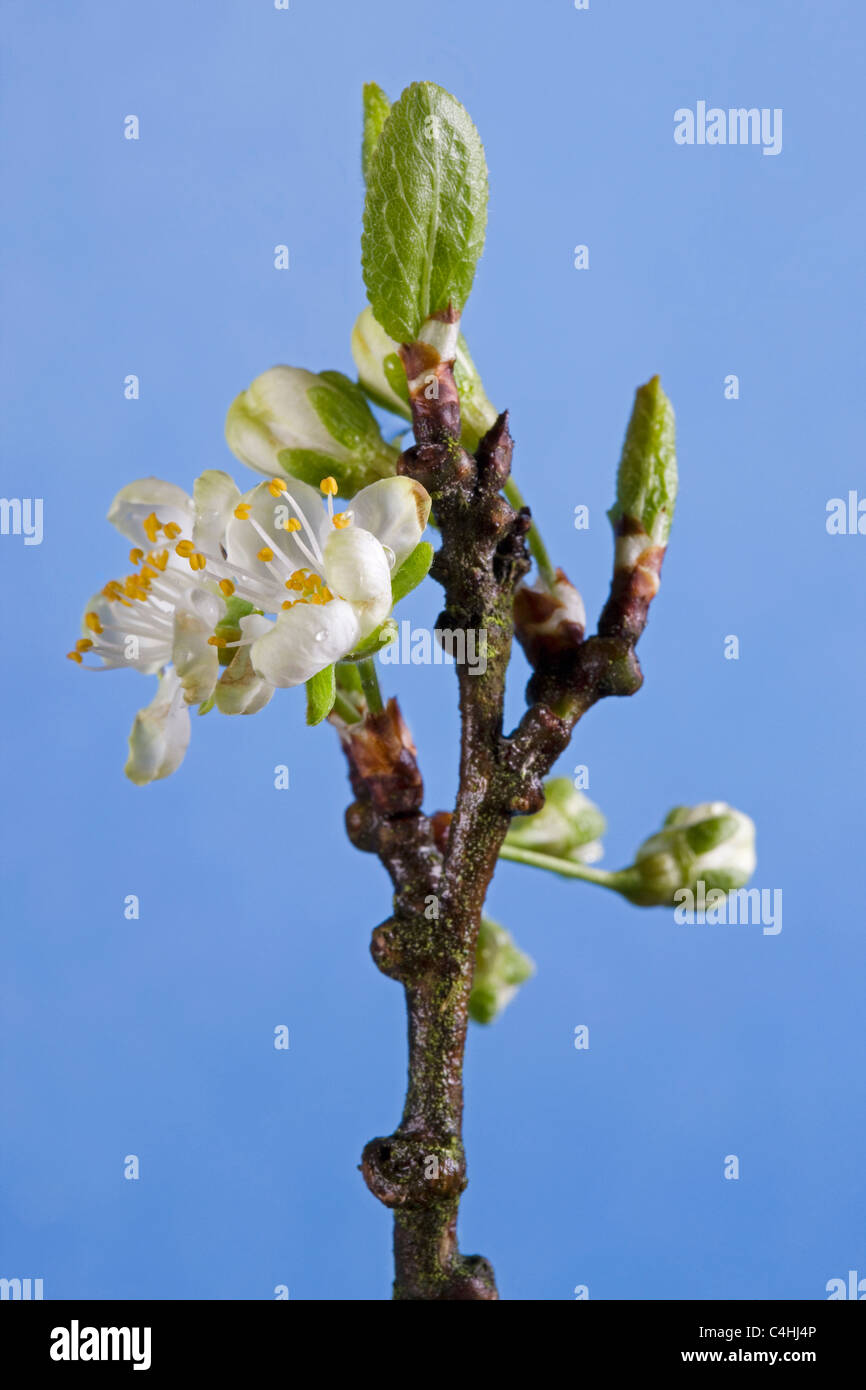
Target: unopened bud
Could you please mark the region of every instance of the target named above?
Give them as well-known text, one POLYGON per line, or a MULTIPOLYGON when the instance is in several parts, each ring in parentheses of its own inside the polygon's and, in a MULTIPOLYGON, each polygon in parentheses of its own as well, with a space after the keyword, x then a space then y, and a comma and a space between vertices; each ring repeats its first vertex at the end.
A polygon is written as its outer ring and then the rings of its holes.
POLYGON ((629 876, 630 886, 623 894, 636 904, 644 906, 673 904, 675 891, 685 888, 694 889, 701 880, 707 889, 719 889, 724 892, 740 888, 747 883, 756 866, 755 827, 750 817, 720 801, 689 807, 677 807, 669 813, 662 829, 640 845, 633 867, 623 872, 629 876))
POLYGON ((538 813, 514 818, 506 838, 507 845, 563 859, 586 863, 596 862, 603 855, 600 840, 606 829, 605 817, 596 804, 575 788, 568 777, 550 779, 545 785, 545 804, 538 813))
MULTIPOLYGON (((381 328, 368 305, 359 316, 352 332, 351 347, 360 382, 365 392, 376 404, 407 419, 411 418, 408 384, 398 344, 381 328)), ((461 416, 461 442, 468 452, 474 453, 481 439, 495 422, 498 413, 487 396, 463 335, 458 334, 453 367, 454 380, 459 395, 461 416)))
POLYGON ((339 372, 316 373, 280 365, 263 372, 231 405, 226 419, 226 437, 230 448, 241 461, 263 474, 283 477, 287 474, 317 487, 325 475, 335 476, 341 497, 351 497, 363 486, 395 472, 397 451, 385 442, 360 388, 339 372))
POLYGON ((535 967, 531 959, 518 949, 506 929, 489 919, 482 918, 476 952, 476 967, 469 1003, 469 1015, 477 1023, 490 1024, 512 999, 518 987, 534 974, 535 967))
POLYGON ((583 640, 586 623, 585 607, 579 591, 570 583, 562 569, 557 569, 555 581, 551 585, 541 578, 533 585, 522 584, 516 591, 514 601, 515 634, 532 666, 552 663, 560 657, 574 652, 583 640))
POLYGON ((646 384, 638 388, 622 451, 617 477, 617 497, 613 508, 608 512, 617 540, 616 568, 633 568, 641 552, 649 547, 664 549, 667 543, 675 507, 678 479, 676 458, 675 419, 672 406, 662 388, 659 376, 655 376, 646 384))
POLYGON ((617 500, 608 514, 615 533, 615 558, 611 593, 599 620, 598 633, 602 636, 619 636, 632 647, 643 632, 651 603, 659 589, 660 575, 675 507, 677 484, 674 412, 657 375, 638 389, 623 447, 617 478, 617 500))

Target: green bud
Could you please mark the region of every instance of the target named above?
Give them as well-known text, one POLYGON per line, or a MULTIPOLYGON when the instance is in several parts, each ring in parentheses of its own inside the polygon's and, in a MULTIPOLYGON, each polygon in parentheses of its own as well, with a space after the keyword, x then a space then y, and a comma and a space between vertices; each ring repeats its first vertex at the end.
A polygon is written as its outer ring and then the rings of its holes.
MULTIPOLYGON (((379 324, 368 305, 359 316, 352 331, 351 348, 361 386, 375 404, 407 419, 411 418, 408 388, 398 345, 379 324)), ((460 400, 462 429, 461 441, 468 452, 474 452, 481 438, 497 419, 497 411, 486 395, 480 376, 471 357, 464 337, 460 333, 453 371, 460 400)))
POLYGON ((231 404, 226 421, 226 437, 230 448, 243 463, 266 475, 283 477, 286 473, 316 487, 329 474, 336 478, 341 497, 351 497, 365 485, 394 473, 398 452, 385 442, 360 387, 339 372, 328 371, 317 374, 283 365, 266 370, 231 404))
POLYGON ((661 386, 660 377, 656 375, 646 384, 638 388, 622 451, 617 478, 617 496, 615 505, 608 514, 616 533, 646 535, 653 546, 664 547, 667 543, 674 512, 678 482, 675 440, 675 419, 673 409, 661 386))
POLYGON ((715 888, 725 892, 743 887, 753 874, 756 864, 754 823, 748 816, 723 802, 712 802, 690 807, 677 807, 668 814, 661 831, 647 839, 638 849, 634 865, 622 873, 629 886, 621 890, 633 902, 641 906, 673 905, 675 891, 684 888, 694 889, 701 880, 708 891, 715 888))
POLYGON ((506 837, 506 845, 577 862, 592 863, 601 857, 602 849, 599 842, 606 829, 606 820, 599 808, 581 792, 575 789, 569 777, 553 778, 545 784, 545 805, 538 813, 514 819, 506 837))
POLYGON ((518 987, 535 973, 534 962, 518 949, 506 929, 489 919, 482 918, 477 945, 475 975, 469 1001, 469 1016, 477 1023, 490 1024, 512 999, 518 987))

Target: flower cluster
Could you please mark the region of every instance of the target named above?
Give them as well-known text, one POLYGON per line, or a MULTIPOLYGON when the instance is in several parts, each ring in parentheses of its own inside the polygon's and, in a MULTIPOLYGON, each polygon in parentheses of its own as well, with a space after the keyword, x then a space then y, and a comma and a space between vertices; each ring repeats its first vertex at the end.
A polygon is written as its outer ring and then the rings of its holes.
POLYGON ((334 372, 321 378, 285 366, 265 374, 265 388, 276 382, 290 391, 278 400, 255 384, 230 409, 226 435, 239 457, 271 477, 242 495, 231 476, 220 470, 206 470, 195 482, 192 497, 175 484, 156 478, 141 479, 120 490, 107 517, 130 543, 130 574, 107 582, 85 607, 80 638, 67 656, 90 669, 132 668, 160 678, 155 698, 135 717, 126 771, 133 783, 144 784, 171 774, 181 763, 190 737, 190 708, 250 715, 267 705, 275 687, 293 687, 310 681, 369 642, 390 615, 393 603, 392 578, 418 548, 428 519, 431 499, 421 485, 406 477, 380 476, 356 490, 345 510, 335 510, 335 497, 370 475, 371 459, 385 473, 397 455, 382 441, 374 448, 375 423, 356 400, 353 385, 334 372), (250 437, 290 436, 294 447, 302 453, 307 471, 318 471, 319 486, 291 474, 276 448, 251 454, 250 437), (296 431, 304 425, 314 434, 311 449, 296 431), (324 471, 331 460, 342 463, 338 477, 324 471), (358 470, 349 468, 353 440, 357 447, 358 470), (301 398, 307 394, 317 404, 325 422, 301 398))

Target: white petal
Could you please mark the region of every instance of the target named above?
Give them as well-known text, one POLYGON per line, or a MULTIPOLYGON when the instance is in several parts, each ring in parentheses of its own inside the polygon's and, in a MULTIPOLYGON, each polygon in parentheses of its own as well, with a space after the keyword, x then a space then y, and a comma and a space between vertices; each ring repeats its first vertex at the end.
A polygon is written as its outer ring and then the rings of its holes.
POLYGON ((205 470, 195 481, 193 493, 195 512, 193 539, 197 548, 218 556, 222 553, 221 548, 227 525, 231 519, 233 511, 241 499, 240 491, 230 475, 221 470, 205 470))
MULTIPOLYGON (((286 556, 290 570, 317 568, 325 540, 332 528, 324 509, 322 494, 316 489, 295 479, 289 481, 289 494, 307 523, 298 533, 284 530, 284 522, 298 513, 286 495, 274 496, 265 482, 257 486, 242 498, 242 502, 250 506, 251 516, 266 533, 268 546, 286 556), (295 536, 315 556, 312 561, 296 542, 295 536)), ((243 569, 267 582, 273 578, 275 583, 281 582, 257 557, 265 543, 251 520, 241 520, 233 516, 229 522, 226 533, 226 547, 229 564, 243 569)))
POLYGON ((353 525, 343 530, 333 530, 325 546, 325 574, 328 586, 333 592, 351 603, 355 610, 360 629, 359 640, 364 638, 388 616, 392 608, 391 569, 383 547, 372 533, 353 525))
POLYGON ((260 614, 249 614, 239 619, 239 626, 245 642, 250 643, 273 629, 275 621, 260 614))
MULTIPOLYGON (((207 699, 212 693, 219 674, 219 661, 217 647, 209 644, 208 639, 214 632, 215 613, 210 620, 192 605, 187 608, 177 608, 174 617, 174 636, 172 650, 172 660, 183 687, 184 697, 188 704, 198 704, 207 699)), ((201 599, 213 599, 212 595, 203 594, 201 599)))
POLYGON ((128 607, 118 602, 111 602, 100 592, 91 597, 84 614, 95 613, 102 628, 101 634, 94 633, 82 617, 81 634, 93 642, 92 655, 99 657, 107 669, 131 668, 147 674, 156 674, 171 658, 171 627, 166 628, 164 637, 144 635, 136 631, 136 604, 128 607))
POLYGON ((249 648, 245 646, 238 649, 231 662, 224 670, 215 688, 215 703, 220 712, 227 715, 250 714, 257 712, 267 704, 275 689, 267 680, 256 672, 251 661, 249 648))
POLYGON ((190 737, 190 723, 189 710, 183 699, 180 681, 174 672, 168 672, 160 681, 158 691, 152 702, 137 714, 129 738, 129 756, 125 769, 126 774, 136 785, 144 785, 167 776, 177 769, 183 759, 190 737))
POLYGON ((410 478, 401 476, 382 479, 362 489, 349 504, 355 526, 372 532, 382 544, 394 552, 396 558, 395 569, 399 567, 421 540, 429 516, 431 500, 423 486, 410 478))
MULTIPOLYGON (((154 512, 161 523, 176 523, 186 536, 190 536, 193 522, 193 504, 188 495, 178 485, 153 477, 148 477, 131 482, 116 495, 109 510, 108 519, 119 531, 136 545, 148 549, 154 548, 143 528, 144 519, 154 512)), ((166 543, 160 535, 156 543, 157 547, 166 543)))
POLYGON ((392 598, 390 589, 363 603, 353 603, 360 629, 359 641, 366 637, 389 617, 392 609, 392 598))
POLYGON ((275 686, 286 687, 298 685, 350 652, 360 639, 360 624, 353 606, 341 598, 322 605, 297 603, 291 609, 280 612, 270 632, 256 641, 252 647, 251 656, 255 669, 275 686))
POLYGON ((336 594, 354 603, 378 599, 384 593, 390 594, 391 582, 391 570, 383 546, 370 531, 353 525, 343 529, 333 529, 325 544, 325 576, 328 587, 336 594))

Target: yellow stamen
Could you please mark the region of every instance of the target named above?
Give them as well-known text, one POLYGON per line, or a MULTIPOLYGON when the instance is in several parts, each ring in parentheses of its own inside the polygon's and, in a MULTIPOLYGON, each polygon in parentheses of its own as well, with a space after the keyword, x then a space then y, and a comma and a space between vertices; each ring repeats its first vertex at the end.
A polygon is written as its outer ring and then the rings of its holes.
POLYGON ((227 597, 233 596, 235 589, 235 587, 232 581, 226 578, 224 578, 219 581, 219 587, 224 595, 227 597))
POLYGON ((144 557, 144 551, 140 548, 135 547, 130 550, 129 555, 130 564, 131 563, 136 566, 139 565, 144 557))
POLYGON ((290 610, 294 605, 294 601, 286 600, 281 605, 282 610, 290 610))
POLYGON ((103 629, 98 616, 96 612, 91 611, 85 614, 85 623, 89 630, 98 635, 102 633, 103 629))
POLYGON ((81 652, 90 650, 94 645, 91 639, 87 638, 80 638, 76 643, 76 651, 81 652))
POLYGON ((155 544, 159 530, 162 529, 161 524, 153 511, 144 520, 142 525, 148 540, 152 545, 155 544))
POLYGON ((209 645, 220 648, 225 648, 228 644, 227 639, 224 637, 213 635, 207 639, 209 645))
POLYGON ((166 536, 169 540, 173 539, 181 533, 181 527, 176 523, 168 523, 162 528, 166 536))
POLYGON ((195 549, 193 542, 187 538, 178 542, 175 548, 175 553, 182 558, 188 558, 194 553, 195 549))
POLYGON ((301 530, 301 523, 296 517, 290 517, 284 524, 284 529, 288 532, 294 533, 301 530))
POLYGON ((348 511, 334 515, 333 520, 333 525, 338 529, 344 529, 350 525, 352 520, 352 514, 348 511))
POLYGON ((260 549, 257 553, 257 559, 265 563, 272 561, 274 557, 273 552, 269 547, 265 546, 260 549))
POLYGON ((74 661, 79 664, 83 664, 81 655, 76 651, 71 651, 66 654, 68 659, 72 659, 74 661))
POLYGON ((191 570, 196 571, 203 570, 206 566, 206 557, 198 551, 189 557, 189 563, 191 570))
POLYGON ((147 558, 149 563, 155 566, 160 571, 164 571, 167 564, 169 553, 167 549, 159 552, 150 552, 147 558))
POLYGON ((267 485, 268 490, 272 496, 277 497, 281 496, 287 489, 284 481, 278 478, 273 478, 267 485))
POLYGON ((328 476, 321 481, 320 485, 320 489, 323 494, 327 496, 336 496, 338 492, 338 485, 334 476, 328 476))
POLYGON ((237 519, 244 520, 248 519, 250 515, 250 504, 240 503, 234 510, 233 514, 237 519))

